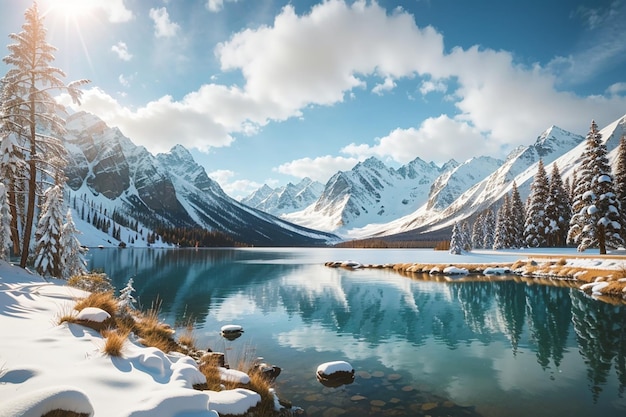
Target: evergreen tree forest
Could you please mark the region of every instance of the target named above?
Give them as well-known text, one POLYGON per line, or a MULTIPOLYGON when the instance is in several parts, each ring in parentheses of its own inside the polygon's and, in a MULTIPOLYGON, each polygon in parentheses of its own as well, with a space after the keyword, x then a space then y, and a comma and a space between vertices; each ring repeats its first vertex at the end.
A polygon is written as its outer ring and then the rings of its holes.
MULTIPOLYGON (((513 181, 510 194, 503 195, 500 204, 478 213, 471 227, 470 243, 472 248, 489 249, 507 249, 525 247, 563 247, 574 244, 580 252, 590 247, 599 248, 601 254, 605 254, 607 250, 623 247, 626 237, 626 138, 621 138, 616 158, 614 175, 607 156, 607 150, 596 124, 592 122, 586 141, 586 146, 579 165, 575 167, 569 182, 564 182, 557 164, 553 162, 550 175, 546 171, 542 160, 538 161, 537 170, 530 187, 530 193, 525 208, 516 185, 513 181)), ((451 248, 457 248, 457 241, 463 234, 452 231, 451 248)))

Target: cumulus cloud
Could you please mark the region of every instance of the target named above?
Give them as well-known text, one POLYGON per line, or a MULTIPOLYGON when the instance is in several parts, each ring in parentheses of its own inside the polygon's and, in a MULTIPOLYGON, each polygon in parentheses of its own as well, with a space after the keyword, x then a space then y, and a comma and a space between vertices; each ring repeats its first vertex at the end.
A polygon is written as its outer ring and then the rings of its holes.
MULTIPOLYGON (((111 126, 116 126, 128 137, 132 138, 136 144, 144 146, 153 153, 166 152, 175 144, 181 144, 186 147, 207 151, 211 148, 229 146, 234 140, 230 133, 243 131, 246 126, 237 126, 235 121, 226 117, 214 117, 211 111, 222 104, 218 102, 207 102, 197 93, 185 97, 180 101, 175 101, 169 95, 153 101, 138 109, 131 109, 121 105, 117 100, 98 88, 92 88, 84 92, 80 109, 96 114, 111 126)), ((64 105, 72 105, 68 97, 64 96, 59 99, 64 105)), ((230 94, 225 89, 224 94, 230 94)))
POLYGON ((244 179, 235 179, 237 174, 231 170, 217 170, 206 174, 212 179, 217 182, 228 195, 239 200, 242 198, 247 196, 261 187, 263 184, 257 182, 244 179))
POLYGON ((257 29, 248 29, 236 34, 228 41, 219 45, 216 52, 224 71, 240 70, 245 78, 245 91, 256 100, 272 104, 276 112, 272 117, 279 118, 298 116, 301 109, 311 104, 330 105, 344 100, 344 95, 352 89, 366 87, 366 76, 378 76, 389 85, 396 79, 412 75, 415 71, 430 72, 443 55, 443 38, 432 27, 418 28, 412 16, 399 10, 390 15, 378 3, 367 4, 361 0, 350 5, 342 1, 332 0, 314 6, 309 14, 298 16, 291 5, 286 6, 275 19, 272 26, 264 26, 257 29))
POLYGON ((151 8, 149 12, 149 17, 154 21, 155 35, 158 38, 164 37, 166 38, 175 36, 180 28, 180 27, 177 23, 170 21, 170 18, 166 8, 162 7, 157 9, 151 8))
POLYGON ((332 175, 339 171, 351 170, 355 164, 359 162, 360 158, 333 156, 328 155, 323 157, 311 158, 304 158, 292 161, 281 165, 274 170, 280 173, 290 175, 299 178, 303 178, 308 177, 314 180, 325 183, 332 175))
POLYGON ((482 133, 467 123, 454 120, 445 115, 434 118, 428 118, 417 128, 395 129, 386 136, 377 140, 377 144, 372 146, 361 144, 351 144, 345 147, 341 151, 361 160, 371 156, 376 156, 380 158, 391 158, 400 163, 408 163, 417 156, 425 160, 442 163, 452 158, 462 161, 475 154, 476 150, 480 150, 480 154, 491 155, 497 154, 499 150, 496 143, 486 140, 482 133))
POLYGON ((125 61, 130 61, 133 56, 130 52, 129 54, 128 48, 125 42, 121 41, 111 47, 111 50, 117 54, 118 58, 125 61))
POLYGON ((130 21, 134 19, 134 15, 131 10, 127 9, 124 3, 124 0, 100 0, 99 2, 100 6, 105 10, 108 15, 109 21, 113 23, 122 23, 130 21))
POLYGON ((214 12, 218 12, 222 10, 224 6, 224 1, 226 1, 235 2, 239 0, 207 0, 206 7, 209 11, 214 12))

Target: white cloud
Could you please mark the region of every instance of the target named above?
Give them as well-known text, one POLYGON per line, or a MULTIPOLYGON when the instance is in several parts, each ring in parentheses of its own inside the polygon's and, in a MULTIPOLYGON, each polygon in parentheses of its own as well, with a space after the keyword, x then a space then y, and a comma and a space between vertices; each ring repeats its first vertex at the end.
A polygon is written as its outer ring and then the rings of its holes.
POLYGON ((206 7, 209 11, 214 12, 218 12, 222 10, 224 6, 224 1, 231 2, 236 2, 239 0, 207 0, 206 7))
POLYGON ((155 35, 157 38, 166 37, 172 37, 176 35, 180 27, 177 23, 170 21, 170 18, 166 8, 162 7, 157 9, 153 8, 150 9, 149 14, 150 18, 153 20, 155 29, 155 35))
POLYGON ((620 95, 626 93, 626 82, 620 82, 612 84, 608 89, 607 87, 607 93, 612 96, 615 95, 620 95))
POLYGON ((363 78, 372 75, 391 80, 412 75, 415 71, 430 72, 442 55, 443 47, 442 37, 431 27, 421 29, 417 27, 411 15, 396 11, 390 15, 376 3, 367 4, 361 0, 349 5, 342 1, 330 0, 313 7, 309 14, 299 17, 292 6, 286 6, 274 21, 273 26, 264 26, 257 29, 248 29, 236 34, 227 42, 221 44, 215 49, 223 70, 240 70, 246 78, 245 91, 256 100, 271 104, 275 113, 270 116, 277 119, 299 115, 301 109, 311 104, 328 105, 343 101, 346 93, 355 88, 363 88, 366 84, 363 78))
POLYGON ((352 155, 361 160, 371 156, 376 156, 380 158, 390 158, 402 164, 412 161, 417 156, 427 161, 442 163, 452 158, 462 161, 477 154, 477 149, 481 155, 496 155, 499 150, 497 144, 493 141, 489 141, 475 128, 464 122, 451 119, 445 115, 434 118, 428 118, 417 128, 395 129, 386 136, 377 140, 377 144, 373 146, 361 144, 351 144, 343 148, 341 152, 352 155))
POLYGON ((389 77, 385 78, 384 83, 378 84, 372 89, 372 92, 378 95, 382 95, 384 92, 393 90, 396 86, 395 82, 392 78, 389 77))
POLYGON ((276 171, 283 174, 291 175, 298 178, 303 178, 308 177, 314 180, 324 183, 333 175, 339 171, 351 170, 355 164, 359 162, 359 159, 351 157, 347 158, 327 155, 322 157, 314 158, 304 158, 285 163, 274 169, 276 171))
POLYGON ((242 198, 247 196, 261 187, 263 184, 253 181, 242 179, 235 180, 234 178, 237 174, 233 171, 229 170, 217 170, 206 174, 212 179, 217 182, 224 191, 230 196, 239 200, 242 198))
MULTIPOLYGON (((180 101, 175 101, 169 96, 165 96, 142 107, 135 110, 122 106, 114 98, 97 88, 92 88, 84 92, 80 109, 96 114, 104 120, 108 125, 117 127, 137 144, 145 147, 153 153, 166 152, 175 144, 181 144, 186 147, 206 151, 211 148, 229 146, 234 140, 230 133, 242 131, 246 126, 236 125, 237 120, 212 114, 213 110, 226 103, 202 101, 206 99, 190 95, 185 97, 180 101)), ((71 105, 71 100, 65 96, 59 99, 64 105, 71 105)), ((232 94, 224 87, 216 87, 223 90, 224 95, 232 94)))
POLYGON ((421 83, 419 91, 422 95, 426 95, 432 92, 436 92, 445 93, 447 90, 447 85, 441 80, 425 80, 421 83))
POLYGON ((127 9, 124 3, 124 0, 100 0, 99 2, 100 6, 107 12, 110 22, 115 23, 122 23, 130 21, 134 19, 134 15, 131 10, 127 9))
POLYGON ((121 82, 119 83, 125 87, 129 87, 130 85, 130 78, 128 77, 126 77, 122 74, 121 73, 118 77, 118 81, 121 82))
POLYGON ((125 42, 119 41, 119 42, 111 47, 111 50, 117 54, 118 58, 125 61, 130 61, 133 56, 130 52, 129 54, 128 48, 125 42))

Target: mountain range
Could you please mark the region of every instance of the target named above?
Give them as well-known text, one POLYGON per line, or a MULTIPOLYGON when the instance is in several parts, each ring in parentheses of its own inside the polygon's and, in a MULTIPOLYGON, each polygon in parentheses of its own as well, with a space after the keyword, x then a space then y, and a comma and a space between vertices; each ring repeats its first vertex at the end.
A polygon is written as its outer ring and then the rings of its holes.
MULTIPOLYGON (((313 230, 287 222, 271 215, 245 205, 228 196, 215 181, 209 178, 204 169, 196 163, 187 149, 180 145, 174 146, 168 153, 153 155, 143 147, 137 146, 118 129, 109 127, 96 116, 83 112, 78 112, 67 117, 64 141, 69 154, 66 172, 69 197, 76 214, 82 221, 81 225, 86 228, 96 217, 120 226, 124 232, 119 237, 125 244, 133 234, 143 242, 138 229, 153 230, 159 228, 199 228, 226 233, 238 242, 250 245, 275 246, 324 245, 338 239, 333 234, 313 230)), ((117 240, 111 236, 106 243, 115 244, 117 240)))
MULTIPOLYGON (((345 239, 383 237, 387 240, 444 240, 449 238, 454 222, 473 218, 481 211, 493 205, 497 206, 505 194, 511 192, 513 181, 517 184, 521 197, 527 199, 540 158, 550 173, 550 164, 556 161, 564 180, 569 180, 585 145, 584 136, 572 133, 552 125, 527 146, 521 146, 511 151, 504 161, 485 156, 477 156, 461 163, 451 160, 440 168, 432 163, 427 163, 418 158, 397 170, 388 167, 378 159, 372 158, 356 165, 352 170, 335 174, 328 182, 316 201, 301 211, 281 213, 278 209, 272 212, 292 222, 338 234, 345 239)), ((610 154, 610 158, 614 160, 618 141, 626 132, 626 115, 605 127, 601 132, 610 154)))
MULTIPOLYGON (((514 149, 504 161, 485 156, 476 156, 461 163, 451 160, 441 166, 417 158, 398 168, 392 168, 373 156, 357 164, 351 170, 336 172, 325 185, 307 178, 299 182, 274 189, 266 185, 240 201, 230 198, 181 145, 176 145, 167 153, 153 155, 95 116, 84 112, 68 115, 64 142, 68 150, 67 189, 81 229, 93 227, 94 217, 109 219, 119 233, 105 232, 107 244, 115 245, 121 241, 139 244, 145 237, 143 231, 161 228, 199 228, 226 233, 241 243, 260 246, 284 246, 325 245, 348 239, 375 237, 391 240, 448 240, 454 221, 472 218, 481 211, 499 202, 515 181, 523 199, 527 198, 540 158, 549 172, 549 164, 556 162, 565 180, 569 178, 584 148, 584 137, 553 126, 537 137, 532 144, 514 149)), ((626 133, 626 115, 603 128, 601 132, 613 159, 620 137, 626 133)))

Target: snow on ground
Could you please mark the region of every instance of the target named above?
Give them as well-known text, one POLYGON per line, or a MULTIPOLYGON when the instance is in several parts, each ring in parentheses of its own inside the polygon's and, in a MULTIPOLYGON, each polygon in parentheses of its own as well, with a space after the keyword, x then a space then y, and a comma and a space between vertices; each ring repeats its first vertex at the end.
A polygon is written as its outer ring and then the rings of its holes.
MULTIPOLYGON (((71 312, 76 298, 84 297, 86 293, 57 281, 48 283, 38 276, 0 261, 0 328, 2 332, 0 349, 0 417, 38 417, 54 409, 65 409, 97 416, 139 416, 181 417, 217 416, 215 409, 221 413, 242 414, 260 401, 260 396, 252 391, 241 389, 218 392, 194 390, 191 385, 207 381, 191 358, 181 355, 167 355, 157 349, 142 346, 136 342, 126 342, 122 357, 110 357, 101 352, 105 342, 97 331, 75 324, 56 324, 60 317, 71 312)), ((94 310, 86 313, 100 320, 99 312, 94 310)))
MULTIPOLYGON (((242 389, 217 392, 193 390, 192 386, 204 378, 191 358, 180 355, 167 355, 154 348, 144 347, 135 342, 126 342, 122 357, 110 357, 102 353, 104 341, 98 332, 76 324, 57 324, 60 317, 71 312, 76 298, 87 295, 80 290, 66 286, 60 281, 47 281, 27 271, 0 261, 0 359, 0 417, 32 416, 37 417, 53 409, 68 409, 98 416, 139 416, 182 417, 215 416, 214 410, 224 414, 241 414, 259 401, 258 394, 242 389)), ((428 262, 455 264, 512 262, 538 255, 569 256, 579 254, 570 249, 540 250, 526 250, 512 251, 476 251, 455 256, 445 251, 433 251, 428 253, 428 262)), ((592 257, 598 252, 586 251, 592 258, 568 258, 568 264, 593 269, 625 269, 626 257, 616 258, 592 257)), ((84 314, 99 320, 103 319, 99 311, 88 311, 84 314)), ((361 255, 369 254, 373 257, 382 251, 371 252, 359 251, 361 255)), ((228 373, 230 378, 240 378, 244 375, 228 373)), ((425 261, 418 259, 405 259, 406 263, 425 261)), ((408 258, 413 252, 403 252, 408 258)))

